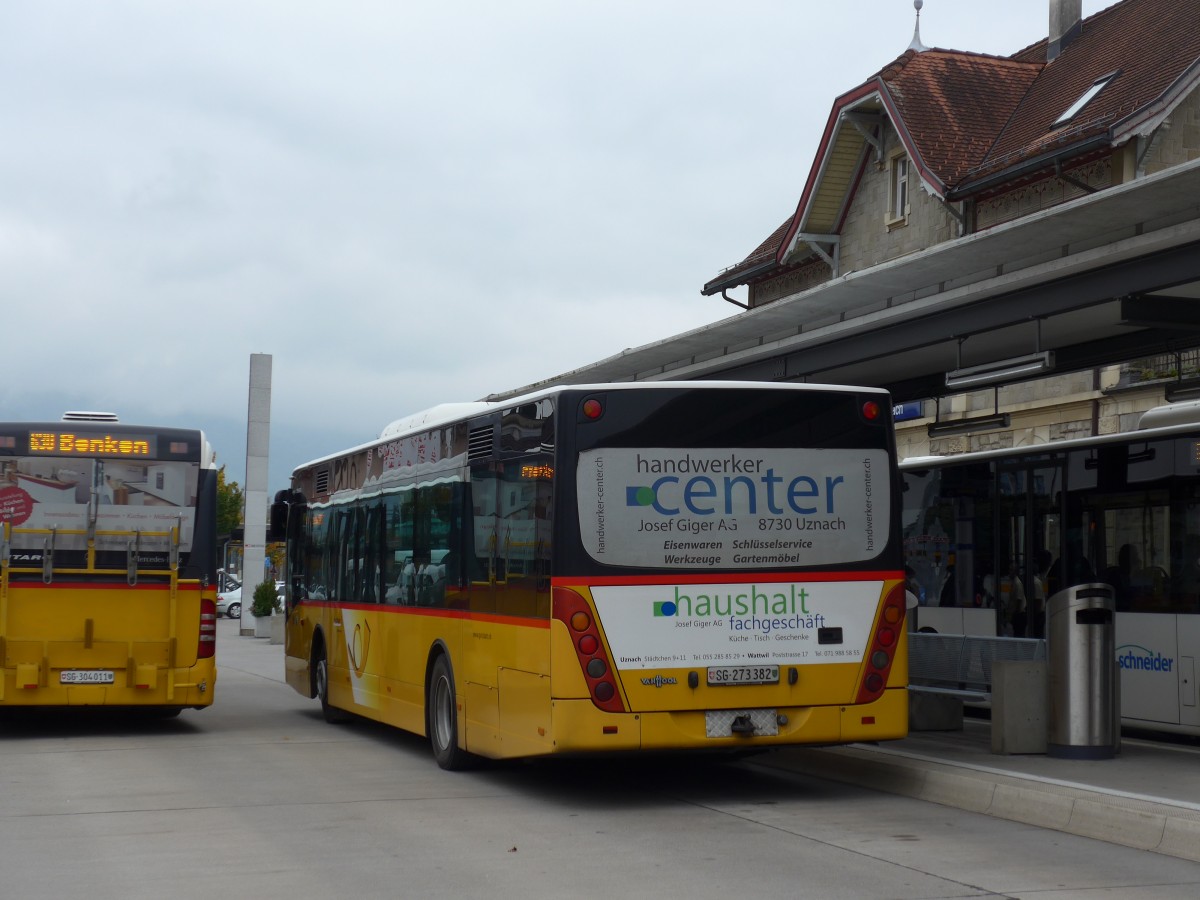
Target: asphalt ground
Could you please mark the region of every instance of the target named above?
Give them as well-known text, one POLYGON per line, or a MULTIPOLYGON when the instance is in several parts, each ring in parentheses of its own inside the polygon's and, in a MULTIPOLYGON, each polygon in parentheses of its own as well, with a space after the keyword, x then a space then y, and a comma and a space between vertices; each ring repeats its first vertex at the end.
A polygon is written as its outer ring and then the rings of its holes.
MULTIPOLYGON (((1124 733, 1118 755, 1104 760, 1066 759, 1039 754, 993 754, 990 721, 967 717, 960 731, 913 732, 907 739, 879 744, 854 744, 840 747, 790 748, 751 757, 751 764, 786 769, 956 808, 1193 861, 1200 861, 1200 741, 1124 733)), ((275 680, 283 680, 282 647, 261 639, 230 636, 221 639, 239 641, 239 663, 275 680)))

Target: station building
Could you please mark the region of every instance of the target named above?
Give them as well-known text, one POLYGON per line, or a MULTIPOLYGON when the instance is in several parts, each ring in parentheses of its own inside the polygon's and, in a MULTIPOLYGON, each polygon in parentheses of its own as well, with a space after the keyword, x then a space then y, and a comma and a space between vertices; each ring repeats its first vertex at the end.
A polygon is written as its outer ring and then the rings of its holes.
POLYGON ((1011 57, 924 47, 917 28, 910 48, 870 78, 834 99, 817 152, 792 213, 741 261, 717 273, 701 288, 704 295, 727 300, 739 310, 721 321, 581 367, 547 383, 689 379, 832 382, 884 386, 894 394, 901 457, 1016 446, 1133 429, 1143 411, 1169 400, 1200 395, 1200 4, 1175 0, 1125 0, 1084 19, 1081 0, 1048 0, 1048 31, 1011 57))

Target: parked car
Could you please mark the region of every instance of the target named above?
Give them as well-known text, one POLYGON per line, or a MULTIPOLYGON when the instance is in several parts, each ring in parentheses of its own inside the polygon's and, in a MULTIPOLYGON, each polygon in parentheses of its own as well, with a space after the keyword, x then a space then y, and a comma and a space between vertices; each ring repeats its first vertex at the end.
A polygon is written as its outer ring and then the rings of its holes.
POLYGON ((225 615, 230 618, 241 618, 241 599, 242 589, 239 585, 239 587, 219 593, 217 597, 217 616, 225 615))

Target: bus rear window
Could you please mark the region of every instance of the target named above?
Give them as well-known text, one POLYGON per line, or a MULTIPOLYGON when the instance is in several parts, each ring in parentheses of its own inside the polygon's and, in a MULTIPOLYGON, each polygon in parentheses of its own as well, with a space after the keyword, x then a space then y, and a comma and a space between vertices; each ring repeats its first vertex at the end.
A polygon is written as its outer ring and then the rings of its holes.
POLYGON ((876 558, 888 541, 891 490, 888 452, 879 448, 845 449, 760 447, 640 448, 613 446, 580 451, 577 461, 576 484, 581 539, 586 552, 596 562, 615 566, 672 569, 755 569, 857 563, 876 558))

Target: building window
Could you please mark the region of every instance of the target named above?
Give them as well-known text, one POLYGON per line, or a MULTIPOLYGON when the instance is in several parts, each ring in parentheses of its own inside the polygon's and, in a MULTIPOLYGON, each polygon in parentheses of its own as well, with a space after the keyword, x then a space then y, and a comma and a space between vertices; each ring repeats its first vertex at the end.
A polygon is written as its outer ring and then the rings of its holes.
POLYGON ((1051 131, 1064 126, 1077 116, 1083 109, 1089 103, 1117 76, 1118 72, 1113 72, 1095 80, 1071 106, 1060 115, 1051 125, 1051 131))
POLYGON ((910 165, 909 158, 902 154, 896 154, 890 160, 889 196, 887 218, 887 224, 891 226, 905 223, 909 212, 909 171, 910 165))

